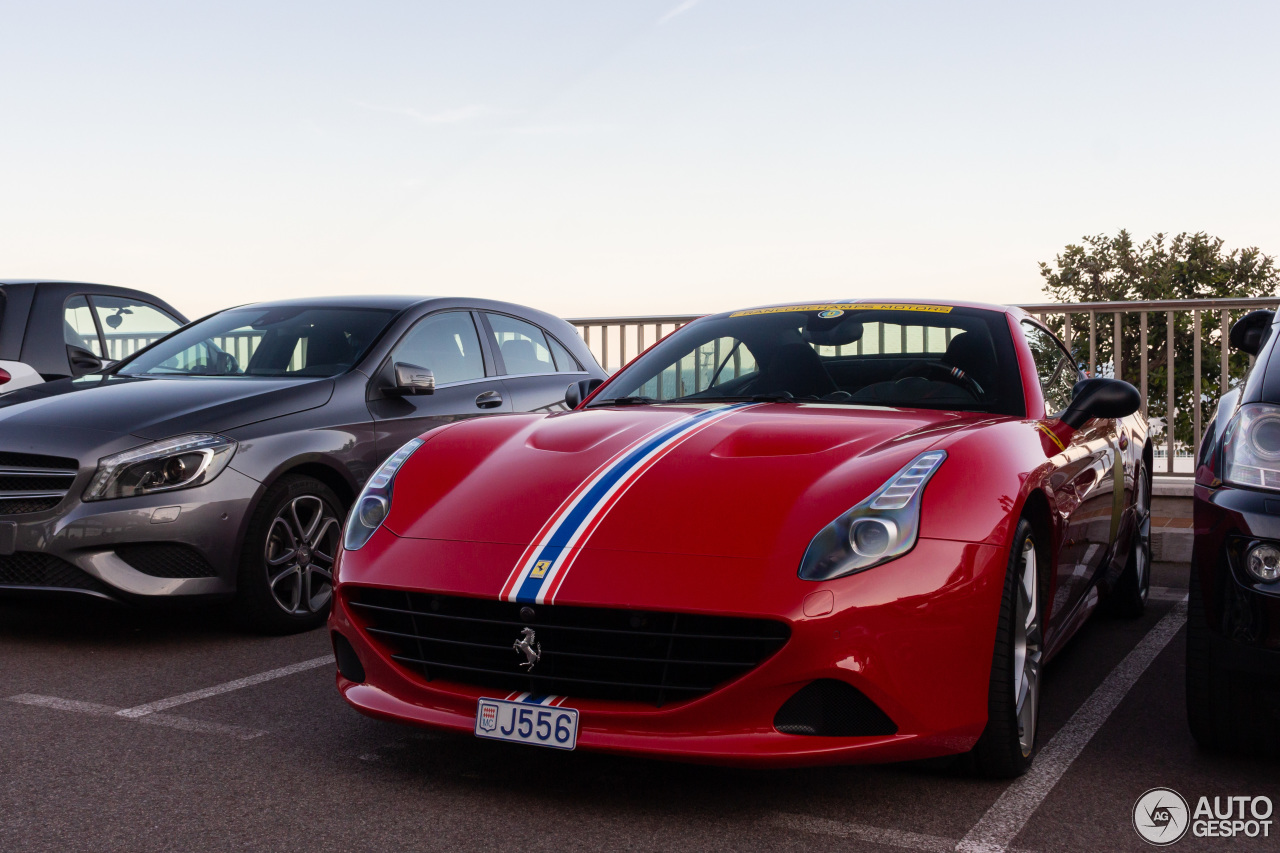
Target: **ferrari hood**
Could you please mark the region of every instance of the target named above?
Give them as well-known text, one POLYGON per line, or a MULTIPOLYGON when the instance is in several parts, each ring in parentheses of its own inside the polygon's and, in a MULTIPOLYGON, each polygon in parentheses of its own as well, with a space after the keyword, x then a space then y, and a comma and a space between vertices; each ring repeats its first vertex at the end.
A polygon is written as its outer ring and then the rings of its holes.
POLYGON ((590 409, 540 417, 497 417, 464 423, 435 432, 398 473, 387 528, 400 537, 509 544, 533 549, 552 540, 560 547, 731 557, 767 557, 781 544, 802 549, 820 528, 868 495, 915 456, 947 434, 984 417, 937 411, 850 407, 837 405, 764 403, 693 407, 685 405, 590 409))

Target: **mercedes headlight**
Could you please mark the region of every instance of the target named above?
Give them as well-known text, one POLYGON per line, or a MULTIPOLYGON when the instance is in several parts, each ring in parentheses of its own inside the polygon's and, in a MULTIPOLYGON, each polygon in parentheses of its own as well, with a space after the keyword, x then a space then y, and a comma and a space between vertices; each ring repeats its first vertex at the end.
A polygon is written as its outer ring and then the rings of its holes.
POLYGON ((1237 486, 1280 491, 1280 406, 1261 403, 1243 405, 1227 426, 1224 444, 1223 480, 1237 486))
POLYGON ((128 497, 187 488, 205 484, 218 476, 227 465, 235 452, 237 444, 234 440, 215 434, 192 434, 164 440, 102 458, 95 474, 83 496, 83 500, 90 501, 128 497))
POLYGON ((355 551, 364 546, 389 515, 393 485, 396 474, 405 461, 424 443, 421 439, 413 439, 404 445, 382 464, 365 486, 350 512, 345 528, 343 546, 346 551, 355 551))
POLYGON ((915 545, 918 535, 922 494, 927 483, 946 458, 946 451, 938 450, 921 454, 866 499, 836 519, 815 536, 805 553, 798 574, 804 580, 823 581, 855 573, 880 565, 906 554, 915 545))

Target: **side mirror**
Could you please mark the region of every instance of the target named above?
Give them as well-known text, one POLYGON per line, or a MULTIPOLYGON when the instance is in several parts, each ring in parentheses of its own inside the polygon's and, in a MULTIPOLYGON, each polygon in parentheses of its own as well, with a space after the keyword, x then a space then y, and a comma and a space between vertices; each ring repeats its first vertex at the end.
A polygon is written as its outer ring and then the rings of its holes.
POLYGON ((1258 354, 1274 319, 1274 312, 1269 310, 1255 310, 1245 315, 1232 326, 1229 336, 1229 343, 1231 347, 1253 356, 1258 354))
POLYGON ((1073 399, 1060 418, 1062 422, 1073 429, 1078 429, 1092 418, 1122 418, 1137 412, 1141 406, 1140 392, 1132 385, 1121 380, 1110 378, 1092 378, 1080 381, 1073 387, 1073 399))
POLYGON ((571 409, 575 409, 593 392, 605 382, 601 379, 595 378, 576 382, 569 385, 565 394, 565 403, 571 409))
POLYGON ((106 364, 103 360, 88 350, 74 345, 67 345, 67 351, 68 359, 72 375, 76 377, 97 373, 101 371, 106 364))
POLYGON ((435 379, 432 371, 415 365, 396 362, 393 366, 394 385, 386 390, 388 394, 403 396, 423 394, 429 395, 435 392, 435 379))

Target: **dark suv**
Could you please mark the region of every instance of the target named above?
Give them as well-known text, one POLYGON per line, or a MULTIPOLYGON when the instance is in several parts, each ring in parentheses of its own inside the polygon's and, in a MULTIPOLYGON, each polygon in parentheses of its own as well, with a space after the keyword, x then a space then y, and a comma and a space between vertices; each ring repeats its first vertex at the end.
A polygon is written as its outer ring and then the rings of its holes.
POLYGON ((232 308, 196 322, 98 374, 52 382, 0 396, 0 591, 70 592, 127 601, 236 596, 243 610, 261 629, 284 632, 318 626, 327 614, 342 519, 367 479, 405 442, 436 427, 482 415, 563 409, 567 385, 603 379, 605 375, 570 323, 523 306, 481 300, 401 297, 314 298, 232 308))
POLYGON ((1254 311, 1238 321, 1231 331, 1230 345, 1257 358, 1244 383, 1223 396, 1215 416, 1206 429, 1196 475, 1194 506, 1195 535, 1189 597, 1186 685, 1190 727, 1197 742, 1210 747, 1280 756, 1280 359, 1273 311, 1254 311))

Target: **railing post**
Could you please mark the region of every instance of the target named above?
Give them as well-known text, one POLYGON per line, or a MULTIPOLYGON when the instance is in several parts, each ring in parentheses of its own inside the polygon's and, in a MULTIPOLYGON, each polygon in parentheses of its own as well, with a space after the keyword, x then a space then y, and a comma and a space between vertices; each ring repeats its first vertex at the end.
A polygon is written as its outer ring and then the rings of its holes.
POLYGON ((1148 325, 1147 312, 1140 312, 1140 394, 1142 402, 1142 412, 1145 418, 1148 413, 1148 325))
POLYGON ((1113 337, 1113 350, 1114 378, 1123 380, 1122 365, 1122 316, 1121 312, 1114 312, 1113 337))
POLYGON ((1174 474, 1174 434, 1175 428, 1174 405, 1175 398, 1174 387, 1175 311, 1167 311, 1167 345, 1166 418, 1166 457, 1167 473, 1174 474))
POLYGON ((1229 330, 1228 326, 1229 320, 1229 313, 1228 309, 1221 309, 1220 314, 1220 347, 1221 351, 1220 366, 1220 394, 1224 395, 1229 391, 1229 330))
POLYGON ((1201 365, 1202 356, 1201 351, 1201 311, 1197 309, 1192 311, 1193 325, 1193 443, 1193 466, 1198 458, 1201 428, 1202 390, 1201 365))
POLYGON ((1064 326, 1063 341, 1070 353, 1071 350, 1071 319, 1072 315, 1071 312, 1064 312, 1064 326))
POLYGON ((1096 337, 1096 322, 1097 316, 1095 311, 1089 311, 1089 377, 1097 376, 1096 337))
POLYGON ((601 324, 602 354, 602 361, 601 365, 605 372, 609 374, 609 325, 601 324))

